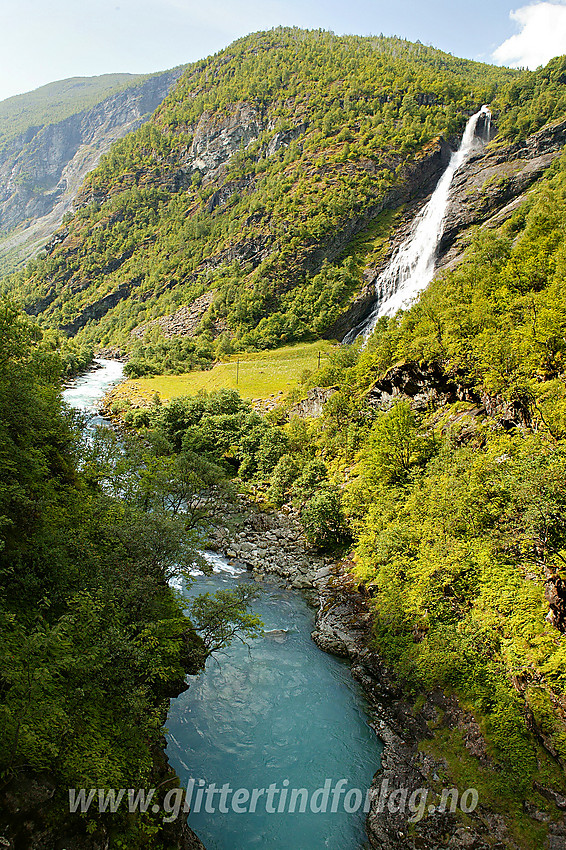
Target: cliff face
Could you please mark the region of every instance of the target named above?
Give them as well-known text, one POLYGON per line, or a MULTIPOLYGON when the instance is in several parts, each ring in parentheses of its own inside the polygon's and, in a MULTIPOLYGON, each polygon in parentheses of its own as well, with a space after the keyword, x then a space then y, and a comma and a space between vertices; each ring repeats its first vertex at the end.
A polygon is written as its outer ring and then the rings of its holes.
MULTIPOLYGON (((219 186, 208 198, 206 209, 217 216, 229 207, 232 196, 242 194, 253 196, 258 180, 251 177, 226 181, 227 165, 243 146, 248 147, 264 130, 271 134, 275 127, 247 103, 240 103, 219 119, 205 113, 199 120, 191 146, 171 170, 163 169, 156 183, 164 191, 181 192, 189 185, 197 171, 204 185, 219 186)), ((382 212, 395 210, 405 205, 412 209, 431 193, 449 160, 452 150, 444 138, 438 138, 415 160, 407 162, 401 169, 397 184, 362 214, 354 215, 326 239, 310 241, 300 261, 304 271, 315 275, 325 261, 332 262, 338 260, 355 237, 366 230, 382 212)), ((235 263, 255 269, 277 249, 278 241, 275 233, 269 231, 260 215, 257 222, 247 221, 259 231, 255 236, 249 228, 247 239, 235 239, 227 249, 203 258, 194 278, 201 272, 210 273, 230 263, 235 263)), ((72 321, 62 326, 65 332, 73 336, 90 321, 98 321, 123 300, 130 297, 140 283, 137 279, 120 284, 110 292, 89 302, 72 321)), ((166 337, 193 335, 203 315, 200 298, 178 311, 154 321, 159 323, 166 337)), ((76 283, 59 293, 52 287, 44 297, 34 299, 26 309, 32 315, 45 313, 88 285, 86 281, 76 283)), ((304 132, 304 124, 273 134, 265 149, 269 156, 286 147, 304 132)), ((76 248, 73 239, 65 227, 45 247, 50 255, 60 245, 72 254, 76 248)), ((87 185, 75 197, 75 206, 85 206, 92 202, 105 203, 106 195, 87 185)), ((342 338, 353 325, 352 313, 347 310, 325 335, 329 338, 342 338)), ((141 339, 149 324, 143 323, 131 333, 141 339)), ((373 292, 363 291, 362 304, 373 304, 373 292)), ((218 332, 227 328, 224 321, 215 322, 218 332)), ((125 255, 115 260, 117 267, 129 257, 125 255)), ((373 166, 368 162, 366 168, 371 178, 373 166)), ((174 287, 174 282, 164 282, 164 288, 174 287)), ((357 301, 352 312, 355 317, 359 308, 357 301)))
MULTIPOLYGON (((507 145, 491 146, 484 151, 471 157, 454 177, 437 264, 437 271, 454 267, 463 257, 467 233, 472 226, 496 227, 510 217, 524 199, 526 191, 541 177, 563 150, 566 143, 566 120, 544 128, 523 141, 507 145)), ((412 196, 413 205, 408 208, 409 212, 395 234, 389 251, 382 264, 377 267, 367 267, 364 272, 366 284, 347 310, 326 332, 326 337, 342 339, 351 328, 363 323, 373 310, 376 304, 375 283, 395 250, 408 234, 411 222, 419 207, 414 204, 419 195, 416 191, 412 196)))
POLYGON ((86 174, 96 167, 102 155, 107 152, 115 141, 141 125, 159 105, 182 73, 182 67, 152 77, 105 99, 95 106, 58 122, 30 128, 24 133, 9 141, 0 153, 0 260, 10 253, 24 259, 40 249, 61 222, 65 213, 69 211, 86 174))
POLYGON ((504 146, 499 145, 471 158, 455 175, 440 248, 440 267, 445 266, 460 256, 461 251, 457 243, 459 235, 473 225, 484 224, 494 226, 508 218, 521 202, 527 189, 540 178, 551 164, 561 153, 566 143, 566 120, 544 128, 523 141, 504 146))

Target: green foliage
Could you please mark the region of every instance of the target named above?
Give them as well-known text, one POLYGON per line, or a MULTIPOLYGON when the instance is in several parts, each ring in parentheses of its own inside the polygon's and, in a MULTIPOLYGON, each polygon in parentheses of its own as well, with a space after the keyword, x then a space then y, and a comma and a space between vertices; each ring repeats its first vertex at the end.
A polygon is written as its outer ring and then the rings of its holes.
MULTIPOLYGON (((202 534, 220 499, 231 495, 223 469, 206 458, 186 450, 177 454, 165 435, 147 431, 142 442, 103 428, 85 435, 79 418, 62 404, 60 392, 61 363, 54 353, 54 338, 44 339, 36 327, 10 304, 0 302, 0 652, 0 773, 3 779, 1 794, 41 773, 51 776, 56 792, 42 810, 42 817, 66 831, 68 815, 67 787, 154 787, 168 699, 184 688, 185 673, 201 669, 208 654, 226 646, 234 637, 254 637, 262 624, 246 609, 253 595, 245 591, 197 599, 193 604, 195 624, 184 615, 184 603, 167 584, 173 576, 187 578, 202 534)), ((161 821, 114 814, 105 821, 115 846, 170 846, 161 821)), ((96 830, 98 813, 84 817, 86 831, 96 830)), ((219 399, 209 402, 207 410, 219 410, 219 399)))
POLYGON ((56 123, 95 105, 113 94, 144 81, 147 77, 128 74, 108 74, 95 77, 77 77, 48 84, 28 93, 12 97, 0 102, 0 149, 11 139, 33 128, 37 131, 42 126, 56 123))
POLYGON ((271 483, 268 492, 269 497, 279 508, 291 497, 291 487, 293 483, 298 476, 298 468, 295 460, 293 456, 289 454, 284 454, 279 459, 273 470, 271 478, 271 483))
POLYGON ((397 403, 374 423, 369 434, 367 444, 360 454, 363 471, 364 485, 370 495, 375 488, 375 482, 383 481, 388 484, 399 484, 407 481, 409 475, 415 467, 424 463, 433 450, 431 440, 418 431, 416 418, 409 402, 405 400, 397 403))
POLYGON ((523 138, 535 132, 548 122, 563 119, 566 112, 566 56, 553 57, 546 66, 534 72, 525 71, 502 90, 495 100, 494 106, 500 113, 498 119, 499 130, 507 138, 523 138))
POLYGON ((236 391, 225 389, 196 396, 178 397, 165 404, 154 407, 147 413, 150 432, 161 433, 173 451, 181 453, 174 462, 179 463, 184 458, 191 457, 194 464, 197 459, 211 471, 220 467, 226 472, 237 469, 240 478, 247 479, 254 477, 264 479, 270 476, 280 459, 287 452, 287 441, 281 427, 270 423, 254 411, 250 402, 243 400, 236 391))
POLYGON ((76 214, 66 223, 60 243, 4 284, 49 325, 66 327, 83 345, 117 344, 134 352, 128 368, 132 376, 182 371, 208 361, 225 350, 264 349, 319 335, 329 327, 363 283, 361 256, 379 255, 391 231, 392 219, 385 211, 392 189, 406 178, 406 165, 440 134, 450 138, 461 131, 469 114, 518 75, 515 71, 458 59, 429 47, 394 38, 341 36, 319 31, 279 28, 241 39, 217 55, 191 65, 149 123, 116 143, 86 180, 76 214), (251 141, 233 154, 213 180, 197 170, 187 174, 187 162, 199 151, 203 132, 213 133, 227 120, 237 120, 242 109, 257 128, 251 141), (131 331, 194 301, 205 292, 214 293, 213 302, 202 317, 193 342, 152 339, 151 328, 141 345, 131 331), (356 251, 352 240, 369 226, 371 234, 356 251), (223 342, 215 353, 213 340, 223 335, 223 342))
MULTIPOLYGON (((354 538, 355 573, 373 596, 376 647, 411 695, 437 687, 458 693, 478 719, 487 741, 493 799, 526 798, 535 778, 559 773, 547 753, 566 764, 563 716, 566 682, 565 636, 548 621, 547 582, 564 582, 566 481, 566 247, 566 160, 560 159, 502 228, 477 230, 463 264, 435 280, 410 310, 380 321, 364 351, 343 346, 302 384, 336 388, 317 422, 261 417, 233 391, 179 398, 124 417, 144 440, 120 461, 113 446, 96 439, 90 454, 77 448, 75 427, 61 411, 53 385, 58 343, 39 345, 37 332, 7 307, 3 322, 0 398, 0 463, 1 569, 7 592, 0 611, 9 639, 0 675, 6 699, 4 763, 20 751, 32 765, 53 765, 66 776, 75 776, 85 753, 61 748, 63 730, 78 742, 68 692, 88 718, 95 773, 116 779, 125 766, 138 777, 149 767, 137 730, 121 739, 117 763, 107 755, 134 711, 143 741, 159 728, 158 712, 147 696, 178 673, 181 617, 170 597, 154 583, 192 555, 184 534, 210 515, 210 495, 234 473, 264 489, 277 505, 292 502, 313 545, 333 549, 354 538), (439 365, 470 402, 419 411, 403 399, 386 411, 376 409, 370 390, 389 368, 405 361, 439 365), (88 654, 95 697, 90 702, 63 687, 74 658, 88 654), (117 673, 130 684, 133 701, 110 723, 101 694, 117 699, 117 673), (34 714, 37 737, 18 718, 27 699, 40 707, 43 696, 54 707, 49 724, 34 714), (195 498, 194 521, 180 509, 195 498)), ((91 176, 61 244, 4 283, 48 324, 76 331, 77 358, 93 344, 121 344, 133 351, 128 371, 134 376, 204 365, 217 354, 277 346, 292 339, 321 335, 361 285, 364 260, 380 261, 395 217, 383 207, 408 166, 440 132, 449 138, 460 132, 468 114, 482 102, 492 103, 501 139, 520 138, 565 114, 563 58, 538 71, 519 73, 464 61, 399 39, 342 37, 282 28, 240 40, 217 56, 191 66, 150 123, 116 145, 91 176), (184 180, 179 167, 201 132, 218 126, 242 108, 266 119, 254 140, 232 156, 216 183, 195 172, 184 180), (212 299, 192 339, 166 339, 150 322, 208 293, 212 299), (100 307, 95 319, 84 318, 93 302, 100 307)), ((220 648, 236 627, 253 636, 258 627, 242 598, 197 599, 192 613, 209 649, 220 648)), ((202 645, 192 637, 195 660, 202 645)))
POLYGON ((327 486, 314 493, 304 505, 300 513, 301 520, 307 540, 321 549, 329 550, 349 540, 349 534, 342 510, 339 492, 334 488, 327 486))
MULTIPOLYGON (((566 212, 566 163, 562 157, 554 166, 548 178, 500 233, 479 229, 468 252, 468 261, 455 271, 435 279, 412 310, 379 322, 358 367, 358 378, 362 384, 381 373, 395 362, 406 360, 438 360, 448 363, 452 370, 464 373, 471 384, 488 392, 533 408, 536 403, 544 419, 546 407, 538 405, 538 396, 549 391, 548 381, 563 373, 566 353, 564 342, 566 306, 564 300, 565 249, 562 222, 566 212)), ((553 431, 551 410, 550 426, 553 431)))
POLYGON ((213 594, 208 593, 200 594, 193 599, 189 607, 190 617, 203 641, 207 655, 220 652, 236 639, 244 643, 249 640, 260 636, 264 625, 257 615, 248 612, 249 604, 260 595, 258 588, 250 585, 239 585, 232 590, 220 590, 213 594))
POLYGON ((130 356, 124 368, 124 374, 129 378, 137 378, 159 374, 177 374, 189 371, 200 366, 209 365, 213 359, 213 351, 211 347, 187 338, 166 339, 158 338, 153 340, 145 338, 143 342, 136 343, 132 348, 130 356))
POLYGON ((330 480, 343 483, 342 511, 354 537, 355 576, 367 584, 372 599, 376 647, 411 695, 438 687, 457 694, 476 716, 486 738, 491 768, 480 772, 495 806, 512 810, 511 796, 530 797, 533 779, 564 789, 563 766, 566 761, 563 711, 566 683, 566 644, 562 632, 549 622, 548 583, 562 589, 566 574, 565 352, 564 249, 563 222, 566 218, 566 163, 562 158, 501 230, 478 230, 460 267, 434 281, 409 310, 379 322, 365 349, 340 358, 304 381, 337 387, 320 418, 308 431, 312 463, 307 465, 304 426, 286 425, 291 451, 276 470, 272 494, 279 499, 293 494, 304 518, 309 516, 309 487, 321 500, 330 480), (436 362, 470 400, 447 405, 439 398, 417 412, 419 400, 404 399, 381 411, 371 387, 390 369, 406 361, 414 368, 436 362))

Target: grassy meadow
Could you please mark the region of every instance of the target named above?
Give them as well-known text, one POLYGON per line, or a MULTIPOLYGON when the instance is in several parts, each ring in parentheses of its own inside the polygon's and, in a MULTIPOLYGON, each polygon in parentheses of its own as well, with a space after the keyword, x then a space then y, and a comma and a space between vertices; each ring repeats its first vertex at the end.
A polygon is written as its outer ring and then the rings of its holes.
POLYGON ((196 394, 201 391, 214 391, 222 388, 237 389, 244 399, 262 399, 290 391, 306 370, 314 371, 319 364, 323 365, 334 347, 329 341, 320 340, 315 342, 287 346, 273 350, 235 355, 207 370, 197 370, 179 375, 163 375, 129 380, 121 384, 113 395, 130 398, 134 405, 149 403, 157 392, 164 402, 176 397, 196 394))

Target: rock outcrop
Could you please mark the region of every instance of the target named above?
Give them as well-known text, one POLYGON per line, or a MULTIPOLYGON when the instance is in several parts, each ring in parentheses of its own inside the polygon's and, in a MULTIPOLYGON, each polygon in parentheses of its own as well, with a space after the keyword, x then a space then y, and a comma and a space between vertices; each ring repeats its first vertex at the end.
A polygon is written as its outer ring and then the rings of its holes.
MULTIPOLYGON (((130 294, 132 286, 132 282, 127 282, 122 284, 115 290, 87 305, 72 321, 62 326, 62 330, 71 336, 75 334, 90 321, 94 320, 98 320, 114 307, 122 300, 130 294)), ((34 314, 31 309, 30 313, 34 314)))
POLYGON ((292 406, 289 411, 289 415, 296 415, 302 418, 316 418, 321 417, 325 403, 337 392, 337 387, 314 387, 309 389, 305 398, 292 406))
POLYGON ((408 361, 394 366, 381 378, 372 385, 365 395, 365 407, 374 411, 387 411, 400 400, 408 400, 414 410, 424 411, 460 402, 467 402, 474 410, 474 416, 495 418, 501 426, 507 429, 530 425, 530 409, 527 399, 508 401, 498 396, 491 396, 484 392, 480 393, 474 390, 462 376, 456 373, 448 374, 437 361, 432 363, 408 361))
POLYGON ((300 525, 292 513, 283 511, 263 512, 252 510, 243 502, 243 509, 233 513, 223 512, 228 521, 228 525, 218 527, 211 532, 209 547, 239 565, 253 571, 259 579, 268 575, 275 576, 297 589, 315 591, 325 583, 330 572, 328 560, 317 554, 304 538, 300 525))
POLYGON ((131 335, 138 339, 143 339, 147 331, 153 327, 158 327, 165 338, 172 338, 176 336, 194 336, 202 318, 212 303, 214 292, 210 291, 196 298, 190 305, 179 308, 175 313, 156 319, 138 326, 131 331, 131 335))
MULTIPOLYGON (((543 128, 524 141, 503 146, 492 143, 485 151, 471 156, 454 177, 437 264, 437 270, 453 267, 462 259, 466 244, 465 235, 473 225, 498 226, 512 214, 522 201, 528 188, 541 178, 566 145, 566 120, 543 128)), ((364 270, 365 285, 346 310, 325 333, 326 337, 342 340, 352 328, 361 327, 376 306, 375 283, 397 248, 407 236, 414 216, 429 198, 415 205, 420 194, 413 192, 401 225, 393 236, 388 254, 380 265, 374 268, 369 267, 364 270)), ((397 196, 393 195, 390 202, 396 205, 397 196)))
POLYGON ((205 111, 201 116, 196 127, 190 152, 190 167, 192 171, 199 171, 206 181, 210 181, 216 178, 222 165, 241 147, 245 148, 258 137, 264 126, 261 116, 255 108, 246 102, 236 104, 227 114, 218 117, 205 111))

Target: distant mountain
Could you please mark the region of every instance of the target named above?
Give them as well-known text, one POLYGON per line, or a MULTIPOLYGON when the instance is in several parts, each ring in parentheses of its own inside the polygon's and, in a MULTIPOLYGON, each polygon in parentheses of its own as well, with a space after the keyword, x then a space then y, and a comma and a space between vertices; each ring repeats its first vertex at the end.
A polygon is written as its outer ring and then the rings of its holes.
POLYGON ((28 140, 43 126, 56 123, 93 106, 122 89, 136 84, 147 79, 147 75, 124 74, 109 74, 93 77, 76 77, 50 83, 32 91, 12 97, 0 102, 0 148, 4 147, 10 139, 30 134, 28 140))
POLYGON ((74 197, 86 174, 96 166, 101 156, 115 141, 136 128, 150 116, 182 73, 182 67, 171 71, 153 75, 116 74, 90 78, 74 78, 49 84, 29 93, 13 97, 0 103, 0 258, 5 266, 15 265, 41 248, 71 208, 74 197))

